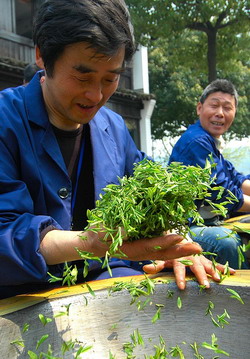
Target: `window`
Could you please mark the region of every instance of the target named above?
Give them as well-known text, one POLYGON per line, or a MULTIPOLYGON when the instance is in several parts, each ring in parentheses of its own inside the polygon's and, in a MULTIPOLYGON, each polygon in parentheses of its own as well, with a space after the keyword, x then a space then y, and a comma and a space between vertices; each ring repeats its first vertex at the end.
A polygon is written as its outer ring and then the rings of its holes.
POLYGON ((126 67, 125 71, 122 73, 120 79, 118 88, 121 89, 132 89, 132 69, 130 67, 126 67))
POLYGON ((31 38, 32 36, 32 19, 33 17, 32 10, 33 4, 32 6, 32 1, 28 0, 15 0, 15 5, 16 25, 16 34, 26 37, 31 38))
POLYGON ((32 29, 33 17, 38 7, 44 0, 15 0, 15 11, 16 25, 16 29, 15 33, 18 35, 29 38, 32 38, 32 29))
POLYGON ((139 121, 134 119, 125 119, 126 124, 130 133, 130 134, 138 148, 140 148, 140 144, 139 127, 139 121))

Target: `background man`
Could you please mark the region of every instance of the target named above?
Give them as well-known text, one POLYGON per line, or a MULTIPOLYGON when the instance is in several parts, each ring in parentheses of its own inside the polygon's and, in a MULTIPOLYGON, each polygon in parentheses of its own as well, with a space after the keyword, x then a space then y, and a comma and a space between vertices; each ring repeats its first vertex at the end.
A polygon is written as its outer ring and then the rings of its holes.
POLYGON ((34 63, 30 63, 32 64, 28 64, 24 69, 23 78, 23 84, 28 84, 36 73, 37 71, 42 70, 34 63))
MULTIPOLYGON (((230 81, 223 79, 219 79, 214 81, 205 88, 197 105, 197 114, 199 118, 194 124, 189 126, 185 132, 177 142, 172 151, 169 162, 177 161, 187 165, 191 165, 204 167, 209 155, 212 154, 212 158, 216 165, 211 175, 215 177, 215 185, 221 186, 225 188, 222 198, 217 202, 216 197, 217 193, 213 193, 211 200, 216 203, 225 201, 229 190, 235 195, 238 201, 226 204, 229 214, 236 211, 242 212, 246 212, 250 211, 250 176, 245 176, 238 172, 231 163, 225 159, 220 151, 220 147, 222 139, 222 135, 229 129, 235 118, 238 102, 238 95, 234 86, 230 81)), ((197 236, 193 239, 201 244, 204 249, 217 253, 219 262, 224 263, 228 260, 231 266, 238 269, 238 254, 237 249, 240 244, 239 237, 234 235, 231 231, 218 227, 220 218, 214 215, 210 206, 205 203, 199 208, 200 215, 204 218, 206 226, 213 226, 205 228, 193 226, 190 228, 197 236)))

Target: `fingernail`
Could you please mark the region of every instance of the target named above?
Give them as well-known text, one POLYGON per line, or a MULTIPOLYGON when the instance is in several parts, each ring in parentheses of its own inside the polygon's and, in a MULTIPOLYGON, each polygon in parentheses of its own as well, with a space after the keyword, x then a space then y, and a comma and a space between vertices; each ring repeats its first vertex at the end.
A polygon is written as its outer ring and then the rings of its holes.
POLYGON ((184 288, 185 290, 185 282, 184 281, 180 281, 178 284, 179 289, 183 290, 184 288))
POLYGON ((201 247, 201 246, 198 242, 192 241, 192 243, 199 247, 201 247))
POLYGON ((209 282, 206 280, 204 280, 204 286, 207 288, 211 287, 210 286, 209 282))
POLYGON ((219 274, 219 273, 216 272, 214 275, 214 278, 218 280, 222 279, 221 278, 219 274))

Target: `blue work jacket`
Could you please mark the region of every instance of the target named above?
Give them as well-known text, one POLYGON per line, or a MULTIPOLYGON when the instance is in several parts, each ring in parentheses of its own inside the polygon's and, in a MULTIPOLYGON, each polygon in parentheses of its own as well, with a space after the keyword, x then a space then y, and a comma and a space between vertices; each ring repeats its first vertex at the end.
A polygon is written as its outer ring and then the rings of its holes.
MULTIPOLYGON (((212 176, 216 176, 216 185, 221 186, 231 191, 235 195, 239 202, 235 201, 226 205, 229 211, 229 212, 236 211, 243 205, 243 193, 241 187, 242 184, 245 180, 250 178, 250 175, 246 176, 238 172, 230 161, 226 160, 216 146, 216 139, 201 126, 200 119, 194 125, 190 125, 174 146, 168 163, 175 162, 180 162, 186 165, 200 166, 204 169, 207 158, 208 159, 211 153, 216 166, 212 172, 212 176)), ((217 193, 215 191, 210 199, 215 202, 217 193)), ((220 200, 223 201, 225 197, 220 200)), ((227 195, 226 191, 224 195, 227 195)))
MULTIPOLYGON (((1 265, 0 276, 0 285, 14 285, 26 283, 47 281, 48 266, 39 251, 40 239, 41 232, 52 226, 58 229, 70 230, 72 213, 71 214, 72 185, 57 141, 47 115, 40 85, 40 74, 38 73, 28 85, 4 90, 0 94, 0 261, 1 265), (61 189, 66 189, 67 196, 61 196, 66 191, 61 189)), ((102 107, 90 122, 90 131, 93 154, 93 170, 95 194, 97 200, 104 187, 111 183, 119 184, 117 176, 132 175, 134 163, 142 160, 146 155, 138 150, 130 135, 123 118, 106 107, 102 107)))

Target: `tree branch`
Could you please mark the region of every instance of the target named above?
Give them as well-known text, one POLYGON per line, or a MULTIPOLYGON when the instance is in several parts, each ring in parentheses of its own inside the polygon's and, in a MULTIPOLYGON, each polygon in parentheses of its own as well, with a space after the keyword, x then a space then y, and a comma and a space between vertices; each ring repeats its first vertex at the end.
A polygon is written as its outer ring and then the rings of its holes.
POLYGON ((218 28, 222 22, 226 17, 227 15, 226 11, 223 11, 218 17, 217 21, 216 22, 215 27, 218 28))
POLYGON ((222 24, 217 28, 219 29, 220 28, 224 28, 231 25, 238 23, 239 23, 239 20, 237 19, 232 20, 227 22, 228 23, 222 24))
POLYGON ((207 33, 208 29, 206 25, 205 27, 205 24, 200 22, 194 23, 196 22, 189 24, 186 25, 186 28, 193 30, 195 30, 202 31, 207 33))

